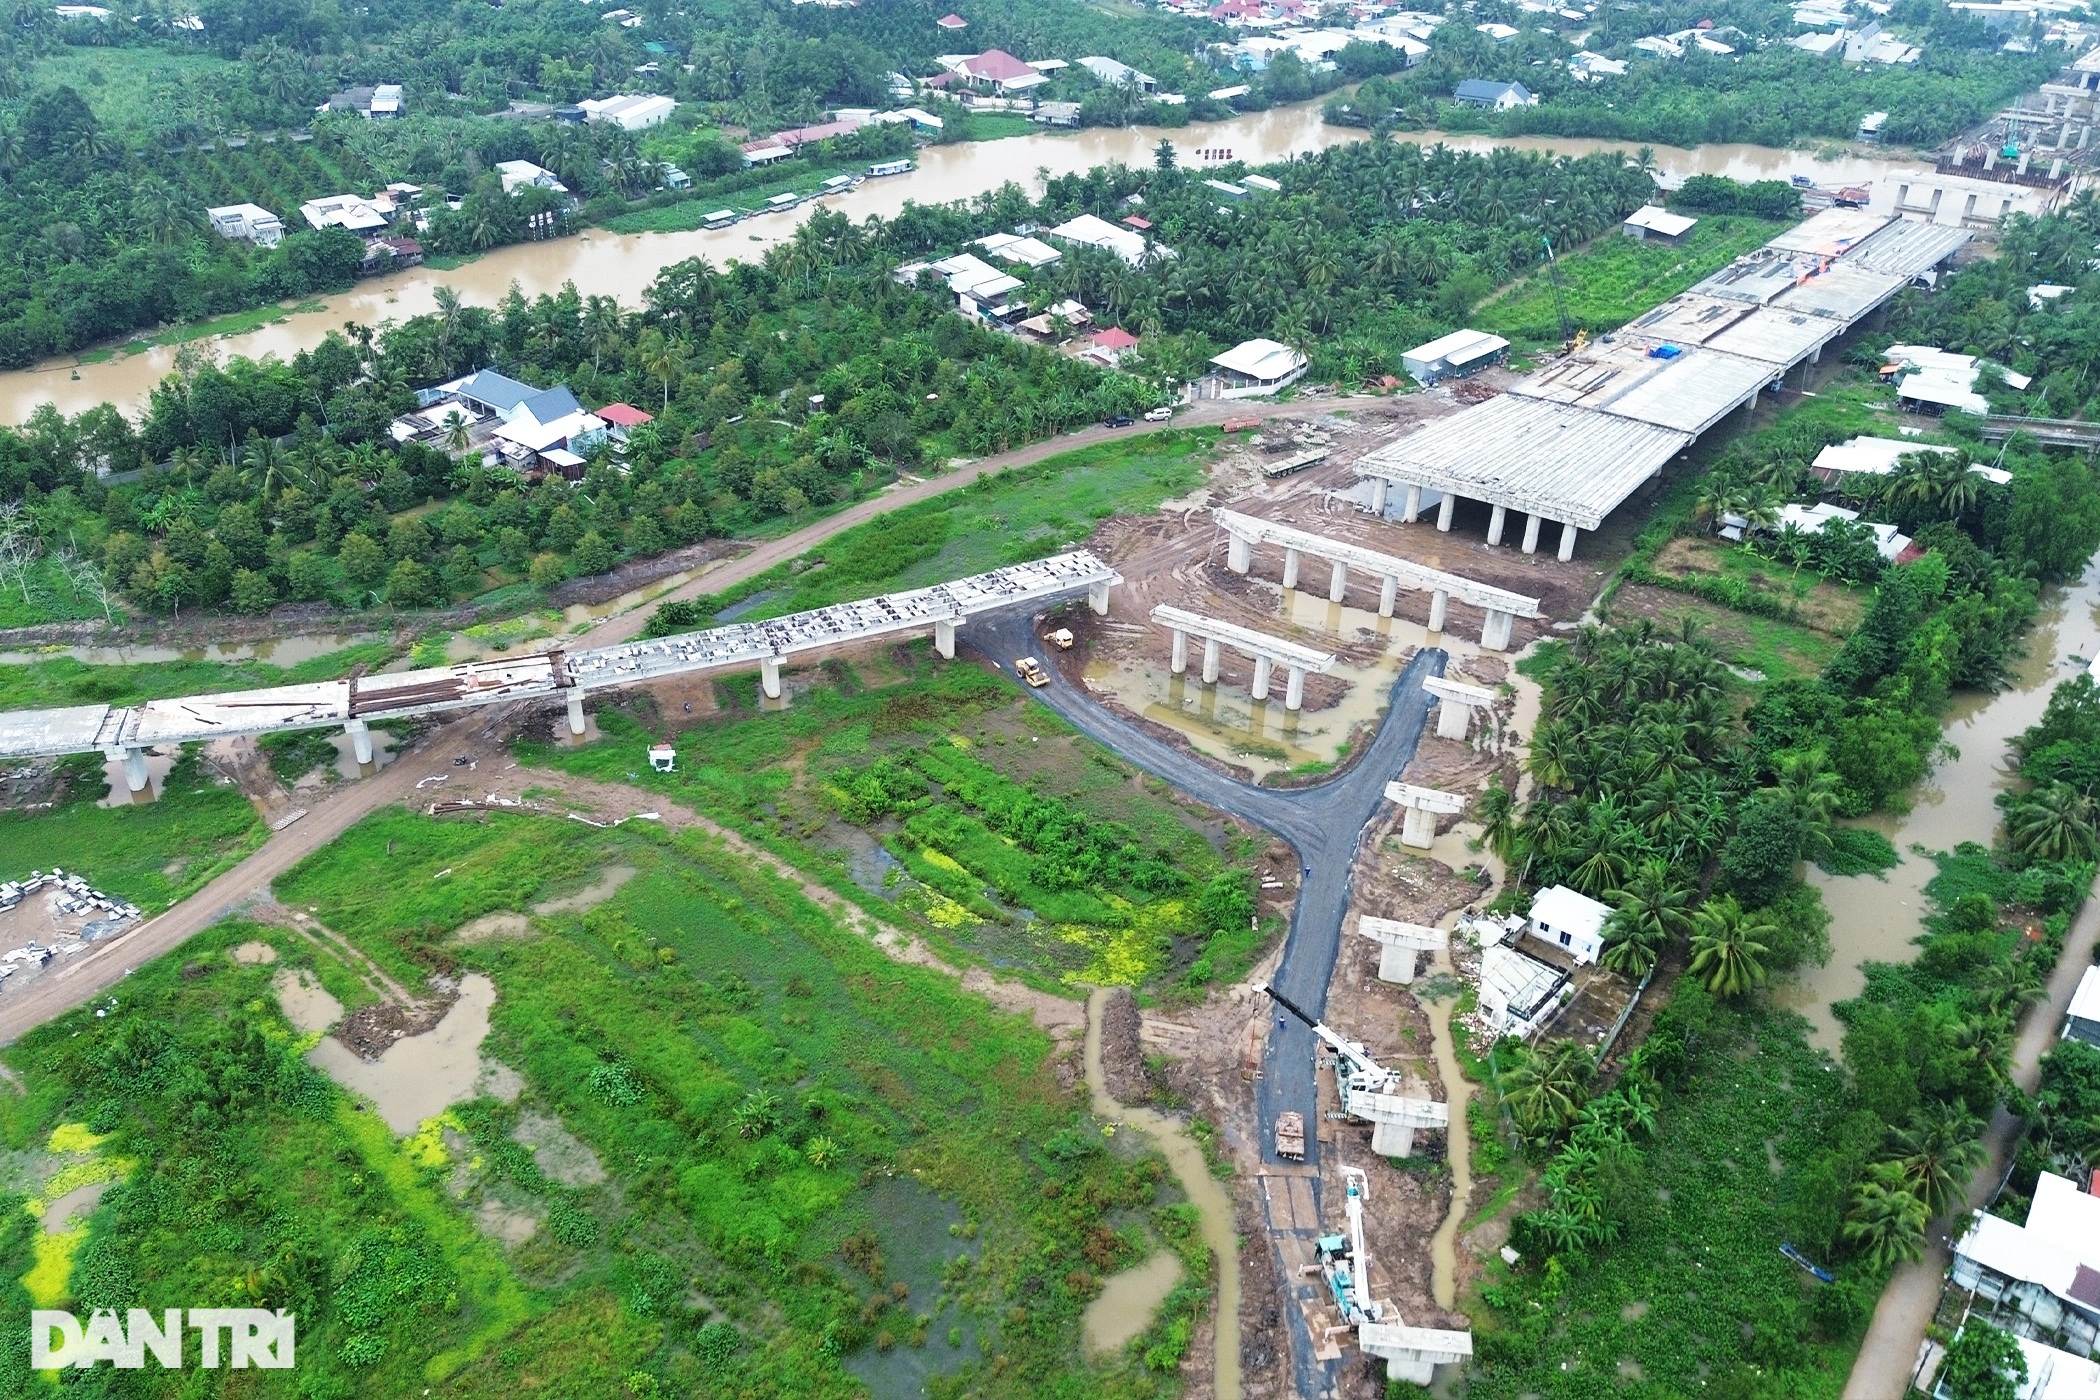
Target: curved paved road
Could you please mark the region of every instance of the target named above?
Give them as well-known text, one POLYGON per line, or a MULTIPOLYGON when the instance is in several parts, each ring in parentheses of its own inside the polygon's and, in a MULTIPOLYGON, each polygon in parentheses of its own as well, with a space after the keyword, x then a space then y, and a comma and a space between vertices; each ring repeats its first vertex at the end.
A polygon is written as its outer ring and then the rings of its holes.
MULTIPOLYGON (((1273 985, 1314 1016, 1322 1013, 1350 901, 1350 876, 1363 832, 1384 800, 1383 787, 1410 762, 1422 735, 1430 702, 1423 680, 1443 674, 1449 656, 1441 649, 1423 649, 1396 677, 1384 716, 1368 748, 1342 776, 1317 786, 1287 790, 1268 789, 1226 777, 1105 708, 1052 668, 1050 684, 1031 693, 1088 737, 1211 806, 1244 819, 1286 840, 1299 854, 1302 882, 1273 985)), ((1261 1156, 1274 1165, 1274 1126, 1278 1113, 1297 1110, 1309 1124, 1317 1124, 1316 1057, 1319 1046, 1308 1027, 1286 1015, 1268 1036, 1256 1097, 1261 1156)), ((1015 658, 1041 653, 1032 606, 979 616, 957 632, 959 640, 1009 674, 1015 658)), ((1293 1301, 1283 1302, 1298 1395, 1331 1394, 1333 1368, 1316 1360, 1306 1330, 1289 1319, 1293 1301)), ((1308 1133, 1306 1164, 1318 1164, 1318 1133, 1308 1133)), ((1317 1205, 1318 1178, 1311 1183, 1317 1205)))

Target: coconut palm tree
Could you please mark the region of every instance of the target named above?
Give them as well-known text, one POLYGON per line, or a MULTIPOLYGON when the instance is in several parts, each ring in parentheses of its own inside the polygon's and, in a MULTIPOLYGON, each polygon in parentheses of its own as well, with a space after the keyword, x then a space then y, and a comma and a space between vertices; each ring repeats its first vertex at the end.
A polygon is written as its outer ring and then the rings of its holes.
POLYGON ((1891 1144, 1896 1153, 1890 1160, 1899 1170, 1909 1192, 1924 1205, 1928 1218, 1939 1218, 1955 1207, 1972 1176, 1985 1160, 1986 1152, 1980 1138, 1983 1123, 1958 1104, 1943 1104, 1915 1111, 1907 1125, 1891 1132, 1891 1144))
POLYGON ((1542 1139, 1558 1136, 1574 1122, 1584 1105, 1596 1066, 1587 1048, 1571 1041, 1558 1041, 1545 1048, 1528 1050, 1515 1068, 1501 1078, 1504 1101, 1528 1136, 1542 1139))
POLYGON ((1830 767, 1822 749, 1786 753, 1778 762, 1776 780, 1763 791, 1780 798, 1788 804, 1802 824, 1804 831, 1804 854, 1812 858, 1827 852, 1831 846, 1833 825, 1840 802, 1841 777, 1830 767))
POLYGON ((1724 998, 1739 995, 1765 980, 1765 972, 1758 959, 1770 950, 1765 940, 1777 935, 1777 925, 1743 910, 1734 895, 1723 895, 1711 900, 1693 915, 1691 974, 1703 977, 1709 991, 1724 998))
POLYGON ((1673 940, 1688 933, 1693 922, 1689 908, 1692 892, 1674 873, 1667 860, 1651 858, 1643 862, 1622 886, 1608 890, 1604 897, 1617 908, 1606 926, 1605 946, 1600 960, 1607 966, 1633 977, 1645 977, 1652 969, 1664 948, 1673 940))
POLYGON ((1482 824, 1482 833, 1485 844, 1506 866, 1514 863, 1523 846, 1523 829, 1517 817, 1514 798, 1499 780, 1489 786, 1476 804, 1476 813, 1482 824))
POLYGON ((2007 804, 2005 824, 2008 841, 2017 853, 2039 860, 2091 859, 2096 848, 2095 802, 2064 783, 2049 783, 2007 804))
POLYGON ((1903 1177, 1893 1164, 1882 1164, 1870 1170, 1870 1178, 1856 1188, 1850 1212, 1842 1228, 1843 1237, 1857 1245, 1871 1268, 1886 1268, 1921 1257, 1924 1245, 1924 1228, 1928 1218, 1927 1207, 1903 1186, 1903 1177))

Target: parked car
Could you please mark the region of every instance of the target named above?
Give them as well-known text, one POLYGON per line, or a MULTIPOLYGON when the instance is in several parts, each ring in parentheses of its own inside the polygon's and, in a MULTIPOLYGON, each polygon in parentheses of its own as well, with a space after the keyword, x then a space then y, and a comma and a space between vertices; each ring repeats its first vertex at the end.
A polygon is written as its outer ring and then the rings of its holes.
POLYGON ((1147 422, 1160 422, 1169 421, 1173 415, 1173 410, 1171 406, 1161 406, 1147 412, 1144 416, 1147 422))
POLYGON ((1131 426, 1135 421, 1131 416, 1118 414, 1111 417, 1105 421, 1104 426, 1110 428, 1121 428, 1131 426))

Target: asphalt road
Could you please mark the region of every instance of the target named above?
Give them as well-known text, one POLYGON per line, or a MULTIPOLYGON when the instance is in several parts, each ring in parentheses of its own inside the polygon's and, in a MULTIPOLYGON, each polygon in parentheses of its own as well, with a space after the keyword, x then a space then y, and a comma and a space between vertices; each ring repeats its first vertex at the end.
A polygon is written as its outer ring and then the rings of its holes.
MULTIPOLYGON (((1339 778, 1315 786, 1284 790, 1264 788, 1227 777, 1116 715, 1051 669, 1051 684, 1031 693, 1089 737, 1212 807, 1242 818, 1284 839, 1298 852, 1302 880, 1274 986, 1315 1017, 1321 1015, 1350 900, 1350 874, 1362 833, 1384 801, 1384 786, 1403 770, 1418 746, 1431 701, 1422 682, 1443 673, 1448 657, 1441 649, 1423 649, 1396 677, 1385 714, 1369 747, 1339 778)), ((1273 1129, 1277 1113, 1297 1110, 1309 1124, 1317 1121, 1314 1066, 1318 1042, 1297 1018, 1285 1016, 1268 1039, 1258 1097, 1263 1160, 1275 1163, 1273 1129)), ((1013 660, 1042 652, 1032 610, 1018 609, 980 616, 958 631, 959 640, 1010 673, 1013 660)), ((1317 1134, 1307 1134, 1307 1163, 1318 1162, 1317 1134)))

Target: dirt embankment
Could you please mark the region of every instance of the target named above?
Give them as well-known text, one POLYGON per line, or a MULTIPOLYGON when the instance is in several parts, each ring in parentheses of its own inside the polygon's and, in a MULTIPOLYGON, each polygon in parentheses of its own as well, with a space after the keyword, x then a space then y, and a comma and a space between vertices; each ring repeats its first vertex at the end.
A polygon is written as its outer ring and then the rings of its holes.
POLYGON ((1134 996, 1128 988, 1119 987, 1110 992, 1101 1012, 1101 1047, 1103 1072, 1110 1095, 1123 1104, 1141 1104, 1155 1098, 1159 1086, 1147 1063, 1142 1041, 1143 1020, 1134 996))

